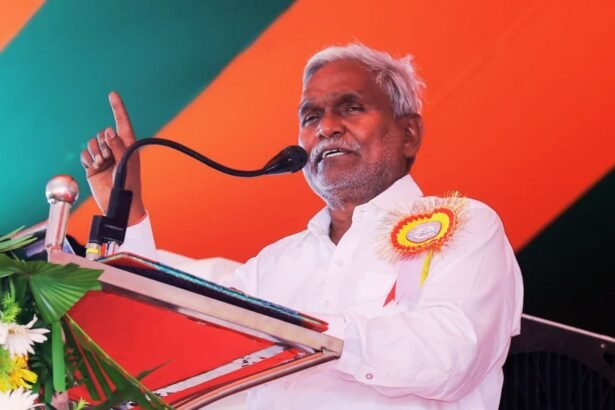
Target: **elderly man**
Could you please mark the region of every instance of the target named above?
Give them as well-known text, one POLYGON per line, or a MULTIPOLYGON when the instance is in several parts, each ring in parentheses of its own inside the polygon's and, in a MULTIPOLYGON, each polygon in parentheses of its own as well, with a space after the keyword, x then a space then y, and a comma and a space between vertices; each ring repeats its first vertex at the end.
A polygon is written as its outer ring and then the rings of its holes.
MULTIPOLYGON (((422 141, 420 91, 422 85, 408 59, 394 60, 390 55, 355 44, 344 47, 330 47, 312 56, 305 69, 299 115, 299 142, 310 155, 303 172, 311 188, 327 205, 308 222, 307 229, 268 246, 235 273, 235 285, 250 294, 303 311, 309 312, 330 322, 329 333, 345 339, 344 352, 339 360, 252 390, 247 407, 257 409, 390 409, 497 409, 503 381, 502 370, 512 335, 518 334, 523 292, 520 271, 497 214, 483 203, 455 195, 426 198, 408 173, 422 141)), ((135 139, 119 95, 109 95, 118 130, 106 129, 92 140, 81 156, 93 193, 104 210, 114 162, 135 139)), ((149 255, 154 248, 140 193, 137 164, 133 162, 132 178, 126 185, 137 194, 126 246, 149 255)))

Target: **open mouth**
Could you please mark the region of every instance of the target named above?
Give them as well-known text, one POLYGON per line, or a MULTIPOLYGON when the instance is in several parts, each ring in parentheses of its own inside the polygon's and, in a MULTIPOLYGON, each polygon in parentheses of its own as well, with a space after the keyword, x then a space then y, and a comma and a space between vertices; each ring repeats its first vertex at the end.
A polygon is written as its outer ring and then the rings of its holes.
POLYGON ((337 156, 346 154, 346 152, 341 150, 342 149, 333 149, 329 150, 326 150, 322 153, 321 158, 321 160, 337 156))
POLYGON ((319 163, 324 160, 339 156, 346 155, 352 152, 350 151, 337 148, 331 148, 333 149, 328 149, 323 151, 318 155, 317 160, 316 162, 319 163))

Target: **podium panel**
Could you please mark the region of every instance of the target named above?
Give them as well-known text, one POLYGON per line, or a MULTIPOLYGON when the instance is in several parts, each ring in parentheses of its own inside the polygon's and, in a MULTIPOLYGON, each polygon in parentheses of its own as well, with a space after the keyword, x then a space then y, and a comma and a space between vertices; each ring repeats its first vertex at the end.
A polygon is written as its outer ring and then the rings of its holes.
MULTIPOLYGON (((74 320, 115 360, 133 375, 161 366, 143 379, 144 384, 177 409, 196 409, 234 393, 337 358, 341 355, 343 341, 321 333, 328 329, 325 322, 281 306, 270 303, 134 255, 120 254, 98 261, 91 261, 60 251, 50 251, 49 260, 56 263, 75 263, 85 267, 103 270, 100 280, 104 290, 89 293, 76 304, 70 312, 74 320)), ((73 392, 74 396, 84 396, 85 389, 73 392)))

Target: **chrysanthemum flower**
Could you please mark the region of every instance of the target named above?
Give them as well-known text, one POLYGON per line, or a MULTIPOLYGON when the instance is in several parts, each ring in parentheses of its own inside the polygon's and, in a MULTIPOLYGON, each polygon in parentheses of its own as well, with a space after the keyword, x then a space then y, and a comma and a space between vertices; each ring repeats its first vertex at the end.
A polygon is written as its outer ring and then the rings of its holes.
POLYGON ((37 379, 37 375, 33 371, 28 370, 27 365, 27 356, 13 356, 14 365, 13 372, 9 375, 13 388, 17 388, 21 387, 26 388, 31 388, 31 384, 35 383, 37 379))
MULTIPOLYGON (((37 378, 37 374, 27 369, 27 357, 23 356, 19 356, 9 357, 7 353, 4 349, 0 349, 0 360, 2 363, 0 370, 0 392, 5 392, 22 387, 25 388, 30 388, 32 384, 36 382, 37 378)), ((4 409, 2 406, 0 409, 4 409)))
POLYGON ((0 409, 7 410, 28 410, 34 407, 34 403, 38 396, 37 394, 34 394, 29 391, 26 391, 21 388, 5 393, 0 392, 0 409))
MULTIPOLYGON (((50 331, 44 328, 32 329, 33 326, 37 319, 36 314, 31 321, 26 325, 20 325, 15 323, 3 324, 0 327, 5 326, 7 327, 6 336, 4 342, 0 339, 0 344, 4 345, 4 346, 12 356, 24 356, 35 353, 32 347, 33 343, 42 343, 48 338, 44 335, 50 331)), ((3 332, 0 328, 0 336, 1 338, 3 332)))

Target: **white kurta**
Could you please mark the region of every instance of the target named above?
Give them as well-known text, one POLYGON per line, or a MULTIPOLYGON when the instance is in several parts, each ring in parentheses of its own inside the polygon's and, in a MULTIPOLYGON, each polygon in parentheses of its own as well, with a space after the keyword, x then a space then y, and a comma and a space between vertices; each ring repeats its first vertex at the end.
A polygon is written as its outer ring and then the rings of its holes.
MULTIPOLYGON (((352 225, 336 247, 329 238, 329 214, 325 208, 309 222, 307 230, 285 238, 265 248, 236 272, 234 286, 256 296, 330 321, 328 333, 344 339, 344 350, 340 360, 252 389, 248 401, 249 409, 442 409, 497 409, 503 380, 502 367, 507 355, 511 336, 519 332, 523 290, 520 270, 497 214, 479 201, 469 200, 465 220, 442 252, 434 255, 426 282, 419 288, 420 270, 424 256, 415 261, 393 262, 379 255, 377 244, 383 233, 383 220, 389 211, 409 209, 423 195, 410 176, 405 176, 371 201, 355 208, 352 225), (385 298, 397 280, 396 300, 384 306, 385 298)), ((132 231, 147 230, 140 226, 132 231)))

